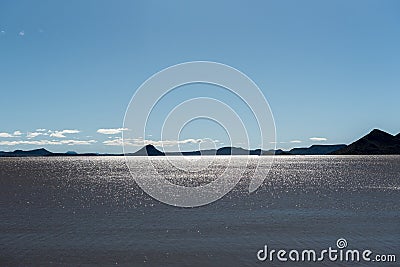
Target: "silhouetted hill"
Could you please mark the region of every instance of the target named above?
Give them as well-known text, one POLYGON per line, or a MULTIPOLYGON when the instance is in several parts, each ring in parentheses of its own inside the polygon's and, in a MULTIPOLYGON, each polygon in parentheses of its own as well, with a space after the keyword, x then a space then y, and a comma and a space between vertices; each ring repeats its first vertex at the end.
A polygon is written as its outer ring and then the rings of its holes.
POLYGON ((132 156, 164 156, 165 154, 165 153, 160 151, 156 148, 153 145, 149 144, 134 153, 130 153, 127 155, 132 156))
POLYGON ((378 129, 374 129, 368 134, 349 145, 347 147, 334 152, 331 154, 342 155, 368 155, 391 154, 400 154, 400 139, 398 138, 399 134, 395 136, 378 129))
POLYGON ((340 149, 342 149, 346 147, 346 145, 344 144, 340 144, 336 145, 313 145, 307 148, 294 148, 289 151, 290 154, 295 155, 323 155, 331 153, 340 149))

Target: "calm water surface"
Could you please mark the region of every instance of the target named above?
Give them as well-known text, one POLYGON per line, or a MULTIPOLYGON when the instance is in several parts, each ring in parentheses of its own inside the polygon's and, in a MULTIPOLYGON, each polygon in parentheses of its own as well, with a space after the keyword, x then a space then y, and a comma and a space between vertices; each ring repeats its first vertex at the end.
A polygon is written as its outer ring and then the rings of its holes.
MULTIPOLYGON (((337 238, 346 238, 349 248, 360 249, 370 249, 379 254, 396 254, 400 262, 400 156, 278 156, 263 185, 253 194, 248 193, 249 178, 246 173, 238 186, 221 200, 199 208, 175 208, 154 200, 137 187, 127 168, 123 157, 0 158, 0 266, 90 265, 155 266, 277 266, 277 262, 257 262, 256 253, 266 244, 275 249, 310 249, 321 250, 330 246, 335 247, 337 238)), ((178 184, 188 183, 193 186, 213 180, 211 173, 190 177, 183 172, 169 170, 163 167, 167 178, 178 184)), ((139 172, 148 159, 137 157, 134 171, 139 172)), ((396 266, 395 263, 374 265, 359 262, 353 266, 396 266)), ((224 170, 224 158, 220 157, 214 171, 224 170)), ((326 262, 319 263, 328 266, 347 266, 352 264, 326 262)), ((310 263, 286 263, 281 266, 310 266, 310 263)), ((246 163, 245 159, 236 158, 236 166, 246 163)), ((194 162, 182 159, 183 166, 194 162)), ((267 164, 261 166, 267 174, 267 164)), ((165 160, 158 157, 155 162, 165 160)))

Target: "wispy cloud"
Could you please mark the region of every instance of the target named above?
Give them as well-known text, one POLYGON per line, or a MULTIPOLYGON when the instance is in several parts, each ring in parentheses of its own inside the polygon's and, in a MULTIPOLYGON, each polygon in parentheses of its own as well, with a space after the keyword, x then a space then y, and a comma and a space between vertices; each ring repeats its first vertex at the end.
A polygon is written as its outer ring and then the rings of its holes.
MULTIPOLYGON (((162 140, 158 141, 152 140, 147 140, 139 138, 131 139, 126 139, 122 140, 122 138, 118 138, 111 140, 107 140, 103 142, 104 145, 113 146, 120 146, 124 145, 131 146, 135 146, 140 147, 144 145, 151 144, 155 146, 174 146, 180 144, 197 144, 203 142, 210 142, 209 138, 200 139, 196 139, 174 140, 162 140)), ((219 140, 210 140, 216 142, 219 140)))
POLYGON ((327 141, 327 138, 321 137, 312 137, 310 138, 309 139, 309 140, 314 141, 327 141))
POLYGON ((25 145, 37 145, 41 146, 46 145, 88 145, 98 142, 94 140, 20 140, 18 141, 0 141, 0 145, 6 146, 25 145))
MULTIPOLYGON (((116 139, 103 141, 103 144, 109 146, 122 146, 124 142, 122 142, 124 141, 120 138, 116 139)), ((125 143, 127 144, 126 140, 125 143)))
POLYGON ((11 135, 11 133, 4 132, 0 132, 0 137, 6 138, 19 137, 22 135, 22 132, 21 132, 17 130, 18 131, 14 131, 11 135))
POLYGON ((24 30, 21 31, 17 34, 20 36, 24 36, 25 34, 24 30))
POLYGON ((98 128, 97 133, 109 135, 118 134, 122 133, 122 131, 126 131, 129 129, 125 128, 110 128, 108 129, 99 129, 98 128))
POLYGON ((18 131, 14 131, 13 136, 21 136, 22 134, 22 132, 18 131))
POLYGON ((61 138, 66 138, 66 137, 63 133, 59 132, 54 132, 56 133, 52 133, 51 132, 50 137, 61 138))
POLYGON ((95 140, 63 140, 62 139, 61 144, 74 145, 88 145, 98 142, 95 140))
POLYGON ((45 136, 49 137, 58 138, 65 138, 67 134, 76 134, 81 132, 75 129, 54 130, 40 129, 40 128, 33 132, 27 132, 25 136, 20 130, 16 130, 12 133, 4 132, 0 132, 0 138, 17 138, 11 141, 7 140, 1 140, 0 145, 5 146, 30 145, 42 146, 49 145, 71 145, 69 146, 78 145, 88 145, 98 142, 92 139, 88 140, 66 139, 59 140, 55 139, 49 140, 39 140, 42 138, 36 138, 40 136, 45 137, 45 136), (19 140, 24 138, 23 137, 27 138, 24 140, 19 140), (37 140, 32 140, 34 138, 37 140))
POLYGON ((38 136, 45 134, 41 132, 28 132, 27 134, 27 138, 31 139, 29 138, 34 138, 38 136))
POLYGON ((12 135, 12 134, 4 132, 0 132, 0 137, 5 138, 15 137, 12 135))
POLYGON ((61 131, 49 131, 51 132, 50 137, 61 138, 66 138, 65 134, 73 134, 80 133, 80 131, 78 130, 63 130, 61 131))
POLYGON ((290 143, 302 143, 302 141, 300 140, 291 140, 290 143))
MULTIPOLYGON (((36 131, 34 132, 30 132, 26 133, 26 137, 29 139, 34 138, 40 136, 46 136, 50 135, 51 137, 60 138, 66 138, 65 134, 73 134, 80 133, 80 131, 78 130, 67 130, 69 129, 59 131, 55 131, 49 130, 46 133, 46 129, 36 129, 36 131)), ((2 138, 21 137, 23 133, 21 131, 17 130, 12 133, 2 132, 0 132, 0 138, 2 138)))

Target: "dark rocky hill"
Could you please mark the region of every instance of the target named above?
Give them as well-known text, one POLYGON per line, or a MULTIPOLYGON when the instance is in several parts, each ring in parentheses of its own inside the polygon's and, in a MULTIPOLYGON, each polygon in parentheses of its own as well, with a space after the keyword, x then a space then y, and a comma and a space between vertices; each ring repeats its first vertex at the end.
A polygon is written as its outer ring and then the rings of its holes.
POLYGON ((334 152, 331 154, 342 155, 371 155, 400 154, 400 142, 399 133, 395 136, 378 129, 371 130, 371 132, 344 148, 334 152))

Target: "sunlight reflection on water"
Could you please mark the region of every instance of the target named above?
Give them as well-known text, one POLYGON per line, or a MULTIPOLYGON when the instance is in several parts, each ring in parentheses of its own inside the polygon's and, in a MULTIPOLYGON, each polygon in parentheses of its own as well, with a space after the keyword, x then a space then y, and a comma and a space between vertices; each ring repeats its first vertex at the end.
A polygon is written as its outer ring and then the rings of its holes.
MULTIPOLYGON (((319 247, 329 245, 340 237, 344 237, 355 246, 371 248, 381 252, 400 252, 400 212, 400 156, 277 156, 273 167, 262 186, 252 194, 248 194, 250 172, 245 172, 241 181, 231 192, 220 200, 207 206, 191 209, 170 207, 151 198, 138 187, 129 173, 123 157, 8 158, 0 158, 1 210, 2 219, 0 223, 0 265, 44 265, 52 263, 72 265, 83 263, 90 265, 123 263, 137 266, 144 265, 172 265, 189 263, 194 266, 211 265, 253 265, 257 261, 253 253, 266 242, 277 247, 319 247)), ((194 186, 211 181, 216 173, 225 170, 224 159, 220 158, 207 172, 202 171, 189 175, 181 170, 169 169, 164 165, 159 168, 172 183, 194 186)), ((134 159, 138 173, 147 159, 138 157, 134 159)), ((188 165, 206 164, 200 160, 186 161, 188 165)), ((154 158, 155 163, 164 159, 154 158)), ((240 165, 241 159, 234 163, 240 165)))

